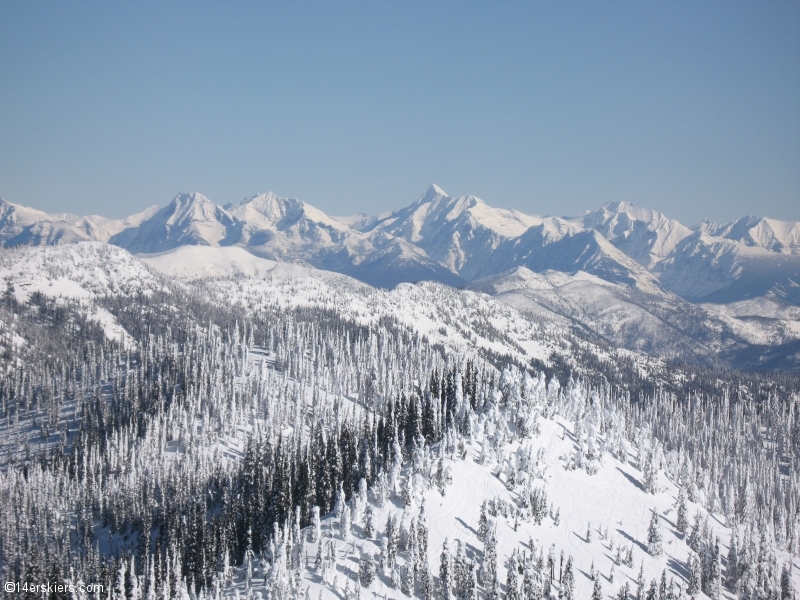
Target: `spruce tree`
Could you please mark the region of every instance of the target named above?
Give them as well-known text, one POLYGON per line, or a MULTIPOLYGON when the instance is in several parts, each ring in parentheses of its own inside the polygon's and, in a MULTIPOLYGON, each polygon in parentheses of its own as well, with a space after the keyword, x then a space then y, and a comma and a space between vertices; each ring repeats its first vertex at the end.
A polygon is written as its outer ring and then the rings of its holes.
POLYGON ((565 600, 573 600, 575 597, 575 579, 573 569, 573 561, 571 555, 567 561, 562 580, 561 587, 563 594, 565 600))
POLYGON ((692 551, 689 556, 687 563, 687 568, 689 572, 689 578, 687 586, 687 592, 690 596, 694 596, 700 591, 701 583, 700 563, 697 557, 692 551))
POLYGON ((717 536, 711 552, 707 587, 709 597, 713 600, 718 600, 721 593, 721 573, 720 554, 719 539, 717 536))
POLYGON ((644 600, 659 600, 658 595, 658 584, 656 580, 652 579, 646 595, 644 600))
POLYGON ((782 566, 780 578, 780 600, 795 600, 795 593, 794 584, 792 576, 792 563, 788 561, 782 566))
POLYGON ((731 533, 728 553, 727 557, 726 574, 726 584, 731 590, 735 590, 739 577, 739 561, 737 543, 737 535, 734 527, 731 533))
POLYGON ((643 560, 640 565, 640 569, 637 578, 637 583, 636 600, 644 600, 646 592, 645 587, 646 583, 644 578, 643 567, 643 560))
POLYGON ((362 586, 366 588, 370 587, 376 576, 376 568, 373 556, 370 552, 366 552, 362 550, 360 560, 358 577, 362 586))
POLYGON ((689 525, 688 520, 688 512, 685 488, 681 485, 679 492, 677 507, 676 528, 679 533, 685 535, 689 525))
POLYGON ((452 558, 449 550, 447 537, 443 542, 442 551, 440 556, 439 579, 439 592, 441 600, 450 600, 453 590, 453 571, 452 558))
POLYGON ((663 553, 662 540, 659 517, 657 512, 654 509, 651 513, 651 518, 648 530, 648 535, 647 539, 648 545, 648 553, 655 557, 661 556, 663 553))
POLYGON ((595 578, 592 593, 591 600, 603 600, 603 595, 600 580, 599 578, 595 578))
POLYGON ((478 538, 483 541, 484 540, 488 530, 487 503, 485 499, 481 504, 480 513, 478 527, 478 538))
POLYGON ((507 570, 506 583, 506 600, 519 600, 519 591, 517 573, 518 573, 516 565, 511 564, 507 570))

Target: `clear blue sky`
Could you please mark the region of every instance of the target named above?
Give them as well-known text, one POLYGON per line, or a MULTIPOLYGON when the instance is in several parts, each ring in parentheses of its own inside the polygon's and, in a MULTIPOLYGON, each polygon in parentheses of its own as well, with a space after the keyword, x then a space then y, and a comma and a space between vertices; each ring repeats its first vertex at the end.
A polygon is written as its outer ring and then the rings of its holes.
POLYGON ((302 199, 331 214, 374 213, 410 204, 434 181, 453 195, 476 194, 491 204, 538 214, 575 214, 615 199, 659 209, 691 225, 705 217, 722 222, 749 213, 800 220, 800 2, 364 2, 0 2, 0 197, 46 210, 121 216, 154 204, 165 204, 179 191, 199 191, 221 204, 268 190, 302 199))

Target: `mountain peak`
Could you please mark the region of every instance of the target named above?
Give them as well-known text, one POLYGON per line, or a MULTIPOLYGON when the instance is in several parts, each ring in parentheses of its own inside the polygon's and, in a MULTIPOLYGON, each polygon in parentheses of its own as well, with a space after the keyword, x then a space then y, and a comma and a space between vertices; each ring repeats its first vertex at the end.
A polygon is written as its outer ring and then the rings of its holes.
POLYGON ((625 201, 611 201, 604 204, 603 207, 610 212, 617 213, 631 211, 639 209, 638 205, 625 201))

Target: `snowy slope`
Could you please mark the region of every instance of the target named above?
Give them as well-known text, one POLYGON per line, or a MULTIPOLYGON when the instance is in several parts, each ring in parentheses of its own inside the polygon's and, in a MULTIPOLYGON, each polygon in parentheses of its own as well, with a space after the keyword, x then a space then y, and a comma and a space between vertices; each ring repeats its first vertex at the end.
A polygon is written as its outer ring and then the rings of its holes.
POLYGON ((311 269, 297 265, 277 262, 259 257, 240 247, 181 246, 162 253, 138 255, 142 261, 165 275, 188 281, 205 278, 243 277, 261 279, 278 274, 282 276, 305 276, 311 269))
POLYGON ((164 290, 164 283, 137 259, 124 250, 111 245, 95 242, 84 242, 65 246, 4 249, 0 252, 0 287, 10 290, 18 302, 25 302, 36 292, 48 297, 79 302, 85 309, 87 316, 102 325, 109 339, 118 340, 126 337, 124 330, 109 312, 97 304, 94 300, 107 295, 147 295, 156 290, 164 290))
POLYGON ((749 215, 733 222, 725 224, 716 224, 706 220, 695 229, 711 236, 723 238, 741 242, 746 245, 760 247, 777 253, 792 254, 800 254, 800 222, 794 221, 783 221, 749 215))
POLYGON ((94 215, 83 217, 66 213, 58 214, 50 214, 0 199, 0 243, 5 246, 32 245, 52 245, 62 243, 71 243, 89 240, 96 240, 106 242, 113 236, 128 228, 135 227, 157 211, 157 207, 153 206, 140 213, 121 219, 111 219, 94 215))
MULTIPOLYGON (((428 527, 427 563, 437 585, 444 541, 454 555, 459 541, 469 559, 479 564, 484 557, 485 545, 478 535, 481 504, 499 500, 516 510, 522 490, 509 489, 500 475, 502 463, 515 458, 522 447, 544 458, 537 467, 543 475, 533 483, 559 511, 559 524, 547 515, 541 524, 498 514, 487 519, 496 528, 498 575, 503 595, 507 593, 506 577, 513 553, 531 555, 531 541, 539 554, 555 548, 556 558, 553 598, 558 594, 559 560, 560 552, 574 560, 576 598, 590 598, 594 584, 589 574, 594 566, 606 598, 614 597, 626 583, 634 595, 641 567, 646 587, 663 574, 685 593, 689 581, 685 565, 691 552, 684 535, 674 529, 678 490, 676 483, 661 472, 657 481, 658 493, 652 495, 642 490, 642 472, 634 466, 635 452, 624 461, 607 455, 596 474, 590 475, 584 470, 565 470, 566 459, 576 451, 571 424, 559 417, 541 420, 541 434, 532 440, 507 444, 497 459, 481 465, 481 449, 489 440, 481 437, 467 446, 464 460, 454 455, 443 460, 453 482, 442 491, 426 485, 413 494, 413 504, 404 506, 399 489, 383 505, 370 498, 376 532, 371 538, 365 534, 363 518, 353 523, 350 535, 344 536, 333 513, 321 521, 322 544, 335 548, 335 561, 321 573, 313 568, 318 543, 308 541, 313 535, 311 527, 303 531, 306 558, 299 572, 302 589, 308 588, 307 597, 348 597, 404 598, 399 586, 392 583, 389 573, 378 568, 377 577, 367 589, 358 580, 360 557, 368 553, 379 563, 386 524, 390 514, 407 528, 412 518, 424 518, 428 527), (656 557, 647 553, 648 528, 653 510, 657 513, 662 531, 664 554, 656 557), (633 557, 629 567, 624 561, 630 548, 633 557)), ((701 503, 687 502, 690 515, 710 516, 715 534, 722 538, 722 555, 727 554, 731 531, 721 515, 709 514, 701 503)), ((226 594, 248 595, 244 567, 234 570, 230 581, 223 589, 226 594)), ((257 567, 249 585, 251 594, 265 596, 268 573, 257 567)), ((408 564, 412 558, 401 550, 398 554, 399 565, 408 564)), ((424 596, 419 582, 413 596, 424 596)), ((736 597, 725 588, 721 598, 736 597)), ((780 554, 781 563, 789 558, 785 552, 780 554)), ((800 585, 800 572, 795 573, 796 585, 800 585)))
POLYGON ((729 303, 764 296, 773 297, 796 305, 800 303, 800 256, 793 254, 781 254, 720 237, 711 237, 704 233, 698 232, 680 242, 673 254, 660 262, 654 267, 653 272, 667 289, 691 301, 729 303))
POLYGON ((110 243, 124 247, 135 252, 157 252, 188 244, 197 244, 217 246, 234 244, 241 236, 241 225, 222 208, 213 203, 201 194, 190 193, 177 195, 168 205, 140 223, 138 227, 130 228, 111 237, 110 243))
POLYGON ((455 273, 462 274, 470 270, 467 263, 491 253, 501 241, 520 236, 531 226, 541 224, 542 220, 513 210, 492 208, 480 199, 473 196, 454 198, 450 197, 436 185, 432 185, 418 200, 409 206, 385 216, 366 221, 359 225, 360 230, 366 232, 385 232, 414 244, 425 251, 429 257, 441 263, 455 273))
POLYGON ((693 233, 690 229, 658 212, 650 209, 641 208, 631 203, 623 202, 611 202, 596 210, 570 220, 586 228, 593 229, 597 231, 623 252, 647 268, 651 267, 674 252, 677 244, 693 233))
POLYGON ((737 354, 754 344, 778 347, 783 344, 800 340, 800 328, 794 320, 798 314, 786 306, 773 303, 772 316, 766 308, 756 314, 741 307, 744 314, 726 311, 726 307, 714 305, 694 305, 676 296, 655 295, 623 285, 615 284, 580 271, 572 275, 556 271, 536 273, 522 267, 499 275, 472 282, 470 288, 487 293, 521 311, 564 322, 611 342, 615 345, 637 350, 665 358, 679 356, 703 363, 715 362, 722 353, 740 367, 746 367, 745 363, 738 362, 737 354))

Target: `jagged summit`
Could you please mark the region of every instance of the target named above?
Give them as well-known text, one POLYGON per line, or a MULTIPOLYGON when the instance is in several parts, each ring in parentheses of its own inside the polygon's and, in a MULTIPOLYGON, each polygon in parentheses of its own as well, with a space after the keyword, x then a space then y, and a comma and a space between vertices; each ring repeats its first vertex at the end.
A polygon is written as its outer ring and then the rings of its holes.
POLYGON ((167 206, 121 220, 71 215, 52 215, 2 200, 0 204, 0 241, 5 245, 43 245, 90 240, 108 241, 137 253, 161 252, 181 245, 240 246, 264 258, 289 261, 342 272, 374 284, 387 285, 429 278, 455 283, 476 280, 522 265, 537 271, 555 270, 580 271, 659 294, 665 288, 695 301, 710 293, 730 301, 747 297, 740 282, 759 279, 759 294, 771 294, 794 303, 796 282, 800 276, 800 223, 750 216, 723 225, 706 221, 692 229, 660 212, 625 201, 613 201, 574 218, 542 217, 494 207, 474 195, 454 197, 432 183, 418 199, 405 207, 377 216, 333 217, 305 202, 268 191, 222 207, 198 192, 178 194, 167 206))

